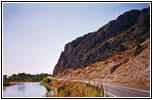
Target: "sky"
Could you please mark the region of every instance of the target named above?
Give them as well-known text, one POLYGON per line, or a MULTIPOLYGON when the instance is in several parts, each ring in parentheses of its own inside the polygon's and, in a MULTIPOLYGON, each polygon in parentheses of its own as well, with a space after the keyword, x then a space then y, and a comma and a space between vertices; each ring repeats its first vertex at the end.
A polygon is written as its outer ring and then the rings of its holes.
POLYGON ((115 19, 121 14, 132 9, 137 9, 142 10, 140 9, 148 7, 151 5, 148 3, 3 3, 3 61, 2 65, 3 69, 3 74, 9 75, 23 72, 32 74, 47 73, 52 74, 55 66, 59 58, 61 53, 64 49, 65 44, 81 36, 90 32, 93 32, 97 30, 101 27, 106 24, 110 21, 115 19))

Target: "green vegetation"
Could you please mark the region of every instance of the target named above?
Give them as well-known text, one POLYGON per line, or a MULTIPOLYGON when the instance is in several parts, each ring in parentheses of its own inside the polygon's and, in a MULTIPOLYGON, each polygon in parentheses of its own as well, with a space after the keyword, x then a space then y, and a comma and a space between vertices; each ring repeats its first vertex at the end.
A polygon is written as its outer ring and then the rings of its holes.
POLYGON ((142 47, 141 44, 138 44, 136 47, 136 53, 135 51, 134 56, 138 55, 139 54, 140 54, 143 49, 143 45, 142 47))
POLYGON ((90 70, 94 69, 98 66, 96 64, 91 64, 89 68, 87 69, 90 70))
POLYGON ((100 88, 92 86, 92 85, 79 82, 71 81, 56 80, 54 79, 45 78, 40 82, 46 87, 48 91, 53 91, 55 92, 54 95, 51 96, 56 97, 102 97, 103 95, 103 89, 102 87, 100 88), (47 80, 50 80, 50 83, 48 83, 49 81, 47 80))
POLYGON ((139 44, 145 41, 145 39, 143 38, 137 38, 136 40, 136 44, 139 44))
POLYGON ((7 78, 7 75, 3 75, 3 84, 4 88, 6 86, 14 85, 14 84, 9 82, 7 78))
POLYGON ((125 45, 121 44, 119 47, 119 51, 122 51, 120 52, 127 50, 128 49, 125 45))
POLYGON ((86 68, 84 67, 86 66, 81 66, 82 69, 86 68))
POLYGON ((42 82, 49 84, 51 81, 49 78, 47 78, 42 82))
POLYGON ((139 44, 138 46, 137 44, 136 50, 138 50, 142 48, 143 47, 139 44))
MULTIPOLYGON (((35 82, 41 81, 44 77, 49 76, 51 76, 49 74, 45 73, 38 74, 34 75, 23 73, 19 73, 17 74, 13 74, 11 77, 10 75, 7 79, 7 75, 3 75, 3 81, 6 82, 22 82, 24 81, 29 82, 27 81, 32 82, 30 81, 35 82)), ((3 84, 4 84, 4 83, 3 82, 3 84)))
POLYGON ((10 81, 5 81, 4 79, 3 84, 3 86, 15 85, 14 84, 9 82, 10 81))

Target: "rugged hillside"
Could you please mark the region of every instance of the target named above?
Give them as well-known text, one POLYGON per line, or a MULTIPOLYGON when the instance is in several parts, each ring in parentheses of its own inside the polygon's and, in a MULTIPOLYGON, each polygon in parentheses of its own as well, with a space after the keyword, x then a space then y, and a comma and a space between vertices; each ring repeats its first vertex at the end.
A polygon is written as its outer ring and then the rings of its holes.
MULTIPOLYGON (((61 54, 59 60, 56 65, 54 69, 53 74, 56 75, 59 73, 61 73, 71 69, 71 70, 75 70, 80 68, 84 69, 90 65, 100 61, 104 61, 109 58, 115 56, 115 55, 124 53, 137 47, 137 48, 141 48, 140 44, 150 38, 150 8, 145 8, 140 11, 138 10, 133 10, 126 12, 118 17, 114 20, 105 25, 95 32, 89 33, 81 37, 80 37, 73 41, 65 45, 65 49, 64 50, 61 54)), ((123 60, 124 61, 112 69, 112 74, 118 67, 124 63, 127 63, 129 60, 128 56, 127 59, 123 60)), ((138 53, 135 53, 134 57, 137 57, 138 53)), ((109 67, 111 66, 106 66, 109 67)))
POLYGON ((147 40, 141 43, 141 44, 134 48, 118 54, 111 57, 110 57, 104 61, 100 61, 90 65, 85 68, 81 68, 76 70, 68 69, 57 75, 56 77, 59 78, 67 79, 72 80, 86 80, 97 81, 101 80, 109 82, 117 82, 134 84, 141 85, 145 85, 149 86, 150 84, 150 41, 148 38, 147 40))

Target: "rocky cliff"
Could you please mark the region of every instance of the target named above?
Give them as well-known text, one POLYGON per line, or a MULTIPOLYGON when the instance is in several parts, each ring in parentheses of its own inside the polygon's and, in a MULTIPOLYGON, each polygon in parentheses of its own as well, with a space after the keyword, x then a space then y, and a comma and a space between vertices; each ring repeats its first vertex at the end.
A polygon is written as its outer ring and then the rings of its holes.
POLYGON ((58 61, 54 69, 53 74, 56 75, 59 73, 61 73, 66 70, 69 69, 75 70, 80 68, 84 68, 99 61, 104 61, 109 58, 114 56, 115 55, 119 54, 137 47, 137 48, 141 48, 140 44, 150 38, 150 8, 144 8, 146 9, 138 10, 132 10, 124 13, 118 17, 114 20, 105 25, 96 31, 94 32, 89 33, 81 37, 80 37, 65 45, 64 51, 62 52, 58 61))

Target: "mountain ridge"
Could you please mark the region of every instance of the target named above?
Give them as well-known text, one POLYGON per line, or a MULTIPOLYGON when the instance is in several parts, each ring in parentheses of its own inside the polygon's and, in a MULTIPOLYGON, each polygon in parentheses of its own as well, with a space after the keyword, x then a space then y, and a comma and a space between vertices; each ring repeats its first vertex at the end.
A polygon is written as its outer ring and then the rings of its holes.
POLYGON ((114 20, 111 21, 107 24, 98 29, 97 31, 88 33, 83 36, 79 37, 71 42, 65 45, 64 50, 61 54, 59 59, 57 63, 54 68, 53 75, 57 75, 57 74, 62 72, 67 69, 71 69, 75 70, 79 68, 84 68, 91 64, 95 63, 99 61, 103 61, 110 57, 114 56, 116 54, 133 48, 137 46, 141 43, 143 42, 150 37, 149 30, 150 32, 150 6, 149 8, 145 8, 141 10, 131 10, 126 12, 122 14, 114 20))

